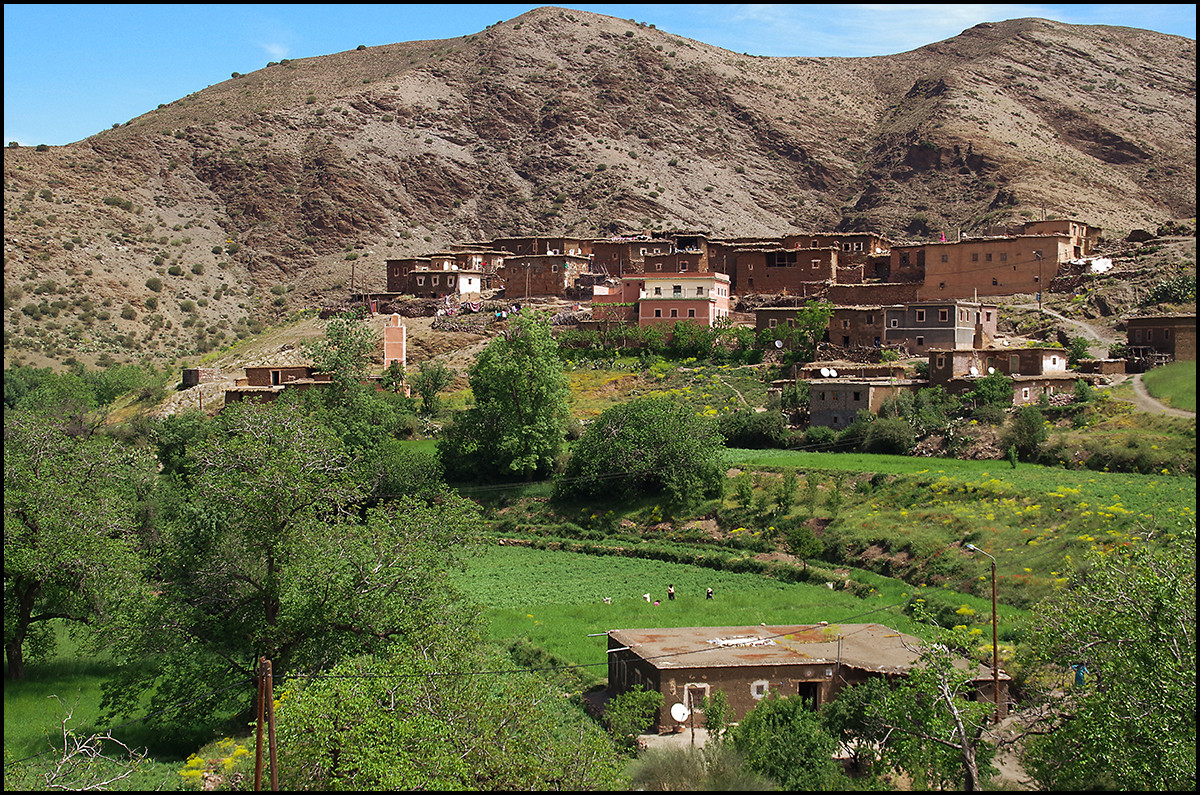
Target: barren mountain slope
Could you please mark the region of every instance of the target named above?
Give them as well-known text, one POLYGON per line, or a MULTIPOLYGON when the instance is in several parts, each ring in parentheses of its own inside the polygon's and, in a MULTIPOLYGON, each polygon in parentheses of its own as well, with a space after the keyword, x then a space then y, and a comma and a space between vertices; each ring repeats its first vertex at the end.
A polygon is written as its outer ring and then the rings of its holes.
POLYGON ((273 64, 192 94, 73 145, 5 150, 6 359, 14 338, 58 356, 124 348, 164 356, 214 345, 266 318, 318 304, 349 286, 383 288, 383 259, 433 251, 453 241, 525 234, 601 235, 621 228, 695 228, 719 236, 781 235, 796 230, 871 229, 899 238, 922 238, 1049 214, 1076 216, 1113 234, 1195 214, 1195 41, 1126 28, 1082 27, 1030 19, 978 26, 953 39, 900 55, 863 59, 755 57, 737 54, 624 20, 555 8, 542 8, 460 39, 395 44, 273 64))

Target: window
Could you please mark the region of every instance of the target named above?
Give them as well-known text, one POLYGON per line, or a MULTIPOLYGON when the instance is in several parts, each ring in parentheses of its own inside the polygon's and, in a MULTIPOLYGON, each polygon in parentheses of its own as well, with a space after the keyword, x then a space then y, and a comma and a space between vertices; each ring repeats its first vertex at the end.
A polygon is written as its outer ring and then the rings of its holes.
POLYGON ((1003 252, 999 254, 999 259, 1002 263, 1007 261, 1007 253, 1003 252))
POLYGON ((821 401, 825 401, 826 397, 826 393, 822 391, 822 392, 819 393, 819 398, 821 401))
POLYGON ((694 309, 689 309, 688 312, 688 317, 692 318, 696 317, 696 310, 694 309))
POLYGON ((851 342, 850 341, 850 337, 846 335, 843 335, 842 340, 842 347, 850 347, 851 342))
POLYGON ((672 289, 672 293, 673 297, 678 298, 682 297, 682 289, 681 285, 673 285, 672 289))
POLYGON ((948 263, 948 255, 942 253, 941 258, 941 262, 944 263, 948 263))
POLYGON ((811 262, 811 269, 818 269, 820 266, 820 259, 812 259, 811 262))
POLYGON ((916 310, 916 322, 920 323, 925 321, 925 310, 916 310))
POLYGON ((556 265, 552 265, 552 271, 553 273, 557 273, 558 269, 558 266, 556 265))
POLYGON ((794 328, 796 323, 795 319, 794 318, 792 319, 788 319, 788 327, 790 328, 794 328))
POLYGON ((925 338, 922 336, 916 336, 916 346, 924 346, 925 342, 925 338))
POLYGON ((935 369, 943 369, 945 366, 945 355, 937 355, 935 362, 935 369))
POLYGON ((662 266, 661 262, 657 263, 656 264, 656 268, 657 272, 662 270, 662 266))
POLYGON ((852 249, 849 243, 843 243, 843 251, 848 252, 852 249))
POLYGON ((874 325, 873 314, 868 314, 866 318, 866 324, 869 325, 874 325))
POLYGON ((662 316, 662 310, 660 309, 655 309, 654 312, 654 317, 659 318, 663 317, 662 316))
POLYGON ((670 312, 670 317, 674 318, 678 317, 678 310, 673 308, 670 312))
POLYGON ((424 276, 418 276, 417 275, 416 280, 418 286, 423 286, 424 284, 424 276))
POLYGON ((863 245, 861 241, 859 242, 854 242, 853 247, 854 251, 863 251, 863 245))
POLYGON ((811 248, 818 248, 819 246, 819 241, 815 239, 813 240, 812 241, 811 248))
POLYGON ((1022 399, 1027 401, 1030 396, 1030 392, 1029 388, 1022 388, 1022 399))
POLYGON ((993 278, 992 281, 993 286, 998 286, 998 280, 995 278, 993 278))
POLYGON ((991 315, 993 314, 989 311, 985 312, 985 321, 990 322, 992 318, 991 315))
POLYGON ((939 309, 939 322, 946 322, 948 319, 948 309, 939 309))
POLYGON ((941 289, 945 289, 945 282, 940 282, 939 284, 939 288, 941 289))
POLYGON ((853 400, 856 402, 861 402, 861 393, 859 392, 853 392, 853 400))
POLYGON ((909 253, 901 253, 899 259, 901 265, 910 265, 909 253))
POLYGON ((434 275, 431 279, 431 284, 436 287, 439 283, 439 278, 441 277, 434 275))
POLYGON ((849 329, 850 325, 850 324, 849 320, 843 320, 842 323, 842 328, 845 329, 849 329))
POLYGON ((894 318, 893 318, 890 323, 890 327, 893 328, 897 328, 898 326, 898 320, 894 318))
POLYGON ((775 328, 777 324, 777 319, 771 317, 768 321, 768 327, 771 328, 775 328))
POLYGON ((986 255, 985 253, 985 261, 990 262, 992 261, 992 255, 991 253, 987 253, 986 255))
POLYGON ((979 254, 974 252, 971 256, 971 261, 974 262, 978 262, 979 260, 979 254))
POLYGON ((752 697, 757 700, 766 697, 768 690, 768 681, 763 680, 752 683, 752 697))

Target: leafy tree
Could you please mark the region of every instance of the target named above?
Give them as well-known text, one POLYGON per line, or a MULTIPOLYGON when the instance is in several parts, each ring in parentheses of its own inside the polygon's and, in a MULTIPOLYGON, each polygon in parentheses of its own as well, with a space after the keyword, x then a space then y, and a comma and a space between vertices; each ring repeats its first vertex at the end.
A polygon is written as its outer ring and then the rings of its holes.
POLYGON ((1090 351, 1090 345, 1088 341, 1085 337, 1078 336, 1070 339, 1067 351, 1067 359, 1069 367, 1076 367, 1082 360, 1094 358, 1090 351))
POLYGON ((726 446, 755 449, 774 448, 782 447, 788 433, 780 411, 766 411, 735 411, 721 415, 718 420, 718 428, 726 446))
POLYGON ((566 381, 547 313, 524 311, 510 318, 510 329, 492 340, 472 365, 468 377, 475 405, 460 414, 438 442, 438 453, 448 477, 467 478, 529 479, 551 471, 564 447, 569 415, 566 381))
POLYGON ((825 547, 809 525, 803 522, 791 521, 784 528, 784 540, 790 554, 802 560, 805 570, 807 567, 807 560, 820 554, 825 547))
POLYGON ((1195 525, 1189 537, 1170 541, 1156 550, 1137 544, 1091 553, 1087 566, 1061 590, 1037 606, 1028 624, 1033 660, 1051 686, 1072 675, 1071 666, 1080 666, 1084 684, 1050 700, 1050 731, 1030 738, 1022 763, 1037 783, 1048 789, 1194 791, 1196 787, 1196 697, 1197 693, 1195 525))
POLYGON ((626 748, 631 749, 636 746, 638 736, 649 729, 657 712, 662 706, 664 698, 660 692, 646 690, 639 685, 609 700, 605 706, 603 720, 606 726, 616 741, 626 748))
POLYGON ((381 387, 387 391, 397 393, 403 389, 406 379, 405 367, 397 360, 392 360, 384 372, 381 378, 381 387))
POLYGON ((785 790, 824 790, 844 788, 845 778, 832 758, 837 742, 824 728, 818 715, 805 700, 795 696, 784 698, 769 696, 752 709, 732 733, 733 747, 742 754, 751 769, 774 780, 785 790))
POLYGON ((889 686, 883 677, 873 677, 861 683, 839 690, 836 699, 822 706, 821 717, 827 730, 837 741, 842 752, 848 755, 854 768, 860 771, 871 770, 877 758, 877 746, 886 738, 886 731, 874 714, 875 705, 885 702, 889 694, 889 686))
POLYGON ((663 494, 673 505, 690 505, 702 498, 718 496, 723 488, 722 443, 714 422, 665 397, 644 397, 611 407, 590 424, 575 447, 564 472, 556 481, 555 496, 561 498, 598 498, 623 499, 639 495, 663 494))
POLYGON ((333 384, 332 392, 338 400, 350 392, 360 388, 378 347, 378 336, 363 322, 361 311, 344 313, 330 318, 326 321, 324 339, 309 343, 305 346, 316 370, 330 374, 333 384))
POLYGON ((25 676, 25 654, 31 642, 37 651, 48 652, 54 639, 47 623, 54 618, 89 624, 106 617, 112 602, 123 592, 135 593, 143 564, 136 543, 132 482, 145 463, 138 453, 101 436, 73 437, 47 415, 18 410, 4 414, 4 636, 9 678, 20 679, 25 676))
POLYGON ((986 726, 995 709, 994 703, 974 701, 974 672, 956 666, 959 656, 955 649, 970 647, 970 641, 959 631, 934 632, 936 638, 922 648, 918 664, 880 701, 874 702, 868 716, 872 730, 882 729, 887 735, 880 752, 885 763, 908 774, 914 780, 914 788, 960 788, 974 792, 981 788, 984 778, 994 772, 989 766, 994 747, 985 737, 986 726))
POLYGON ((798 485, 798 479, 794 469, 788 469, 783 475, 775 491, 775 499, 777 510, 781 513, 785 513, 790 510, 794 502, 798 485))
POLYGON ((1026 461, 1035 460, 1042 444, 1046 441, 1049 435, 1044 416, 1036 406, 1026 405, 1017 410, 1002 438, 1005 443, 1014 447, 1019 458, 1026 461))
POLYGON ((812 361, 815 356, 817 345, 827 333, 829 320, 832 316, 835 305, 829 301, 809 299, 795 314, 793 325, 787 328, 782 326, 764 330, 759 339, 760 347, 773 346, 775 339, 781 340, 792 361, 812 361))
POLYGON ((868 427, 863 444, 863 450, 868 453, 906 455, 912 451, 916 443, 915 434, 910 424, 903 418, 896 417, 892 418, 883 418, 871 423, 868 427))
POLYGON ((631 767, 631 782, 633 789, 641 791, 771 791, 777 788, 772 780, 751 770, 741 755, 729 744, 713 743, 711 739, 703 748, 652 748, 641 753, 631 767))
POLYGON ((512 661, 483 643, 473 626, 454 618, 443 626, 433 625, 379 657, 359 656, 345 660, 324 677, 300 678, 287 684, 276 714, 279 734, 281 784, 285 789, 370 791, 375 790, 472 790, 509 791, 614 789, 620 785, 620 756, 608 736, 579 709, 565 705, 545 683, 524 672, 513 670, 512 661))
POLYGON ((423 413, 430 416, 436 415, 440 409, 438 393, 446 389, 454 382, 454 371, 442 362, 435 360, 429 360, 419 363, 418 372, 412 379, 412 387, 421 396, 423 413))
POLYGON ((709 742, 721 743, 725 738, 730 726, 732 714, 727 695, 723 690, 714 689, 702 699, 700 707, 701 711, 704 715, 704 724, 709 736, 709 742))
POLYGON ((1008 409, 1013 403, 1013 379, 999 370, 997 370, 977 380, 974 390, 968 393, 967 398, 975 407, 988 406, 995 406, 1008 409))
POLYGON ((148 692, 153 711, 164 710, 160 719, 182 727, 210 726, 213 714, 234 714, 250 704, 244 693, 233 690, 198 704, 193 696, 252 676, 258 657, 268 656, 280 676, 297 670, 318 671, 349 653, 369 652, 438 621, 453 595, 446 582, 446 568, 454 565, 478 517, 467 502, 444 494, 435 505, 408 497, 384 508, 361 510, 363 473, 334 434, 288 403, 231 405, 219 415, 217 433, 197 447, 195 475, 168 512, 155 556, 158 577, 153 594, 131 605, 111 633, 118 659, 126 663, 105 690, 104 704, 111 714, 139 711, 148 692))

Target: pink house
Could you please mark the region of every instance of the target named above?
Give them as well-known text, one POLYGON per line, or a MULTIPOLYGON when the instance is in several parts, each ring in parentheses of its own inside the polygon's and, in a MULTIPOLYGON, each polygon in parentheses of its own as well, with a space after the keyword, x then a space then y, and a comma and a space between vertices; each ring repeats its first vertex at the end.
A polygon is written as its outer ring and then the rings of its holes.
POLYGON ((619 284, 601 285, 594 286, 593 303, 593 316, 597 319, 636 321, 639 325, 672 324, 679 321, 689 321, 712 327, 720 318, 729 316, 730 280, 725 273, 701 273, 640 274, 622 278, 619 284))

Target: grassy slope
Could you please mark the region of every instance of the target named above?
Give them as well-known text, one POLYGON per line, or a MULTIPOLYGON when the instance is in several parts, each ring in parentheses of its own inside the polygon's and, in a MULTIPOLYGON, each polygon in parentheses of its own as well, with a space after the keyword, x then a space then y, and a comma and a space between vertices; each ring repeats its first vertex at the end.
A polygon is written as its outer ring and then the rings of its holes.
POLYGON ((1196 361, 1180 361, 1148 371, 1143 376, 1143 381, 1149 393, 1158 400, 1175 408, 1194 412, 1196 408, 1196 361))

